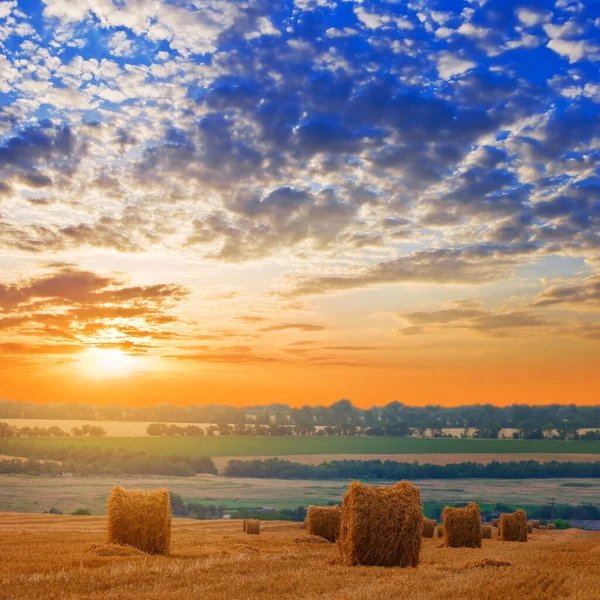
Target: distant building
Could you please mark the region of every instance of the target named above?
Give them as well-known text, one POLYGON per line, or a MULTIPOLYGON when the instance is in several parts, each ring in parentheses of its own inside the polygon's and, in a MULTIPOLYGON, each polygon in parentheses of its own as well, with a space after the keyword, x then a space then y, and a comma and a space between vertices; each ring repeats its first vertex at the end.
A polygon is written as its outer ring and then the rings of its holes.
POLYGON ((273 507, 262 507, 261 510, 263 512, 274 512, 275 510, 275 508, 273 507))

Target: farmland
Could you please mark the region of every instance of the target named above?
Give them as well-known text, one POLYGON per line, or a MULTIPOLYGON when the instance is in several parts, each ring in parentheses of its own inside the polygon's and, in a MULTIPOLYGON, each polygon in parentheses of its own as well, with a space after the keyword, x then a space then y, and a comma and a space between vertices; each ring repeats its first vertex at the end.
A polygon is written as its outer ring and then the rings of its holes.
POLYGON ((151 600, 201 598, 205 600, 237 599, 258 600, 287 597, 348 599, 389 598, 401 596, 421 600, 479 600, 588 599, 600 597, 599 557, 600 533, 576 531, 537 531, 526 544, 503 543, 496 540, 484 540, 482 549, 461 549, 439 548, 437 539, 424 539, 420 566, 415 569, 340 566, 337 560, 338 553, 335 544, 308 544, 298 542, 306 535, 295 523, 263 523, 260 536, 245 536, 239 521, 200 522, 180 519, 174 521, 171 556, 163 557, 142 555, 128 556, 99 556, 93 545, 104 543, 106 526, 104 518, 0 514, 0 596, 1 600, 40 599, 104 599, 108 597, 151 600), (511 563, 503 567, 473 568, 473 564, 487 558, 511 563))
MULTIPOLYGON (((347 488, 347 481, 293 480, 261 479, 203 475, 192 477, 121 477, 115 478, 87 477, 43 478, 24 476, 0 476, 0 511, 39 512, 55 507, 68 514, 78 508, 87 508, 95 515, 103 515, 108 497, 113 485, 143 489, 153 489, 164 487, 182 496, 185 501, 221 505, 231 508, 243 507, 256 508, 267 506, 278 508, 290 508, 309 504, 324 505, 331 501, 340 501, 347 488)), ((499 502, 524 506, 546 504, 553 498, 557 504, 590 504, 600 507, 600 479, 530 479, 525 486, 522 480, 461 479, 457 480, 423 480, 413 482, 420 487, 424 503, 434 505, 474 501, 490 507, 499 502)))
POLYGON ((180 455, 222 457, 244 457, 310 455, 337 455, 426 454, 471 454, 475 460, 477 455, 532 454, 552 454, 556 455, 577 454, 600 455, 600 442, 551 440, 449 439, 398 437, 352 437, 334 436, 330 437, 274 436, 207 436, 203 437, 123 437, 75 438, 4 439, 0 443, 0 453, 18 455, 18 450, 40 451, 71 446, 76 448, 95 447, 106 449, 122 449, 162 456, 175 454, 180 455))

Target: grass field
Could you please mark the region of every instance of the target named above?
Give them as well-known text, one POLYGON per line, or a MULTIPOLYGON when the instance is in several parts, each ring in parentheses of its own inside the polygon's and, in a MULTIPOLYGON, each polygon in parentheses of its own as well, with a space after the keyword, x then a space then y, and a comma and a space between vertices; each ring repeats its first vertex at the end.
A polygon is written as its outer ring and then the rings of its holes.
MULTIPOLYGON (((340 501, 348 486, 347 481, 287 480, 243 478, 204 475, 195 477, 140 477, 118 478, 80 477, 56 478, 1 475, 0 480, 0 511, 29 512, 42 512, 54 506, 67 514, 78 508, 87 508, 95 515, 103 515, 112 486, 116 484, 127 488, 153 489, 164 487, 182 496, 186 502, 224 505, 228 508, 259 508, 266 506, 277 508, 294 508, 299 505, 323 505, 330 501, 340 501)), ((549 504, 552 498, 559 504, 592 504, 600 507, 600 479, 537 479, 527 481, 525 486, 523 480, 460 479, 456 480, 414 480, 415 484, 419 486, 424 504, 432 506, 442 504, 475 501, 489 508, 499 502, 524 506, 549 504)))
POLYGON ((68 446, 83 447, 117 448, 135 451, 143 451, 157 455, 167 455, 171 454, 215 457, 230 456, 282 456, 309 454, 323 455, 330 454, 346 455, 355 454, 421 454, 425 453, 452 454, 600 454, 600 442, 545 440, 494 440, 460 439, 397 438, 383 437, 329 437, 208 436, 204 437, 167 437, 75 438, 5 439, 0 441, 0 454, 18 454, 17 448, 33 449, 58 448, 68 446))
POLYGON ((200 522, 181 519, 174 522, 170 556, 101 556, 93 544, 104 544, 106 524, 104 518, 0 514, 0 600, 59 600, 122 598, 137 600, 222 599, 267 600, 282 598, 365 600, 384 598, 410 598, 414 600, 556 600, 560 599, 587 600, 600 598, 599 556, 600 533, 575 531, 536 531, 527 543, 512 543, 484 540, 482 549, 459 549, 439 548, 437 539, 424 539, 420 565, 413 569, 340 566, 336 544, 301 544, 306 535, 295 523, 262 523, 261 536, 246 536, 239 521, 216 521, 200 522), (473 568, 484 559, 506 561, 508 566, 473 568))

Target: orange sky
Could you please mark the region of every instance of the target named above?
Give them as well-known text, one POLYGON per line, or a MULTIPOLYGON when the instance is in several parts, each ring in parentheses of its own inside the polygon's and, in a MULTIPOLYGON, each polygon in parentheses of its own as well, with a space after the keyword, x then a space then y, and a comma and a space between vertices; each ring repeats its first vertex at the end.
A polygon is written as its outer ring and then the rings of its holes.
POLYGON ((84 401, 120 403, 328 404, 345 397, 361 407, 398 400, 410 404, 600 403, 600 106, 596 9, 588 2, 555 2, 550 10, 507 3, 498 18, 500 2, 467 1, 433 11, 427 2, 247 2, 46 0, 0 3, 0 398, 36 401, 84 401))

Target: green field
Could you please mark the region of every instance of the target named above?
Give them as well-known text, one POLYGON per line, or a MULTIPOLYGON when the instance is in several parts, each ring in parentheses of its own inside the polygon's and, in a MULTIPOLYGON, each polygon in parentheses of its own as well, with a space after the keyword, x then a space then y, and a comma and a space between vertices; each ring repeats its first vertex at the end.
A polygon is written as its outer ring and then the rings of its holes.
MULTIPOLYGON (((15 476, 0 475, 0 511, 31 512, 42 512, 54 506, 67 513, 79 508, 89 508, 94 515, 104 515, 107 499, 114 484, 141 489, 155 489, 163 487, 181 495, 186 502, 198 502, 203 504, 224 505, 228 508, 259 508, 265 506, 280 508, 293 508, 299 505, 324 505, 331 501, 340 501, 348 488, 348 481, 288 480, 256 479, 203 475, 195 477, 35 477, 23 475, 15 476)), ((543 479, 529 480, 525 486, 523 480, 498 480, 463 479, 459 480, 416 480, 427 512, 451 503, 476 501, 483 508, 490 508, 497 502, 523 506, 548 504, 553 498, 557 504, 585 504, 600 505, 599 487, 600 479, 587 480, 543 479), (576 489, 580 483, 594 486, 576 489)), ((389 482, 376 481, 378 486, 389 482)))
POLYGON ((600 454, 600 442, 545 440, 498 440, 361 437, 329 437, 208 436, 204 437, 165 437, 81 438, 5 439, 0 441, 0 454, 18 455, 19 451, 73 446, 77 448, 92 447, 141 451, 156 455, 183 455, 221 457, 226 456, 268 456, 346 454, 424 454, 428 453, 447 454, 474 454, 473 460, 479 454, 600 454))

